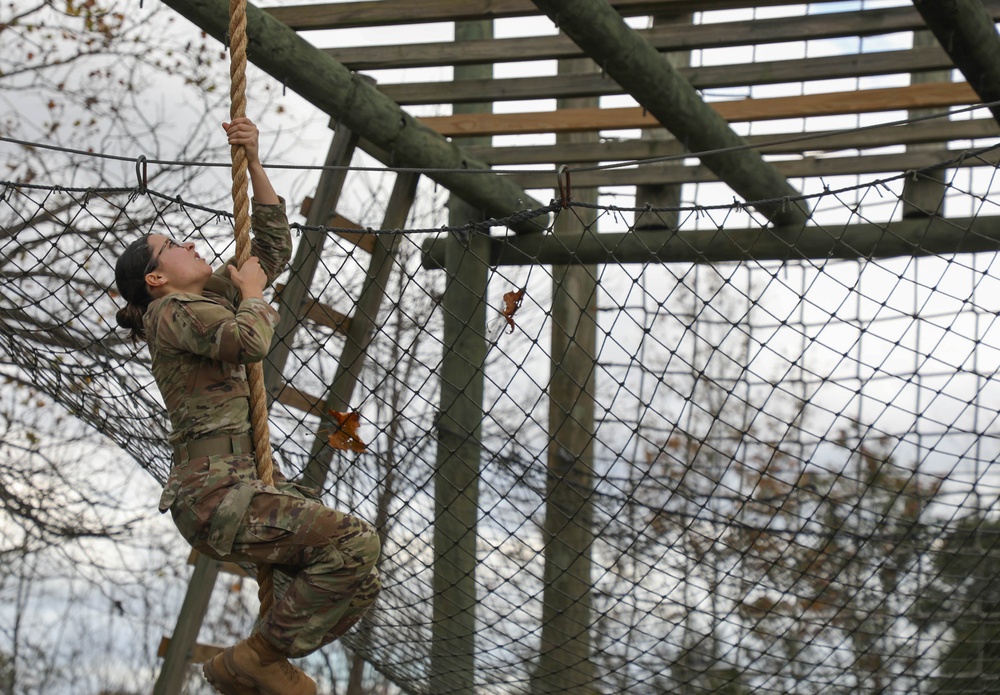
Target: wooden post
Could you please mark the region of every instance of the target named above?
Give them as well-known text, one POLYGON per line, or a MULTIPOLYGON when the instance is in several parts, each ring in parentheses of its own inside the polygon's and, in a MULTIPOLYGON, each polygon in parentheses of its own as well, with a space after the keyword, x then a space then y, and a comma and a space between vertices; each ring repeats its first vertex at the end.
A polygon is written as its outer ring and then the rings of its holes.
MULTIPOLYGON (((531 683, 531 695, 584 694, 593 692, 594 665, 591 659, 592 589, 593 504, 594 377, 596 348, 596 307, 597 265, 579 265, 552 268, 551 368, 549 386, 549 432, 544 533, 544 584, 540 652, 531 683)), ((580 214, 585 227, 596 225, 596 211, 581 208, 562 211, 554 227, 555 236, 581 232, 580 214)), ((590 59, 559 61, 559 73, 569 75, 600 70, 590 59)), ((558 143, 597 141, 597 133, 557 135, 558 143)), ((596 98, 558 100, 558 109, 592 106, 596 98)), ((598 190, 570 192, 577 202, 598 203, 598 190)))
MULTIPOLYGON (((924 217, 940 213, 946 189, 944 185, 946 170, 942 169, 918 172, 905 179, 902 198, 904 218, 924 217)), ((923 84, 935 82, 950 82, 951 70, 911 73, 911 84, 923 84)), ((937 144, 918 144, 907 146, 907 152, 928 151, 938 153, 942 162, 950 157, 945 146, 937 144)), ((913 48, 935 46, 938 42, 930 31, 918 31, 913 34, 913 48)), ((932 109, 915 109, 908 112, 909 117, 914 118, 941 113, 932 109)))
MULTIPOLYGON (((683 184, 646 184, 637 186, 635 204, 638 207, 648 204, 654 207, 680 207, 683 184)), ((679 221, 679 212, 675 210, 644 214, 636 211, 634 229, 664 228, 677 229, 679 221)), ((689 13, 677 15, 658 15, 653 17, 653 27, 661 27, 669 25, 691 25, 693 15, 689 13)), ((675 68, 687 67, 690 63, 690 52, 666 53, 666 59, 675 68)), ((674 139, 666 129, 642 130, 640 138, 648 140, 674 139)))
MULTIPOLYGON (((485 334, 488 275, 488 237, 475 233, 466 238, 454 234, 446 240, 446 265, 447 283, 443 300, 445 349, 440 370, 440 411, 437 423, 437 471, 434 479, 435 501, 433 588, 433 611, 429 692, 472 695, 475 684, 477 526, 484 383, 483 369, 487 352, 485 334)), ((452 195, 449 202, 449 221, 453 227, 484 218, 484 210, 471 202, 452 195)), ((455 23, 455 42, 487 39, 493 36, 492 21, 455 23)), ((492 77, 492 65, 474 66, 455 66, 455 80, 492 77)), ((491 112, 491 104, 455 104, 454 113, 491 112)), ((463 144, 488 144, 489 139, 469 139, 463 144)))
POLYGON ((178 619, 165 655, 162 667, 153 689, 153 695, 180 695, 191 659, 191 652, 195 644, 206 614, 221 563, 199 554, 178 619))

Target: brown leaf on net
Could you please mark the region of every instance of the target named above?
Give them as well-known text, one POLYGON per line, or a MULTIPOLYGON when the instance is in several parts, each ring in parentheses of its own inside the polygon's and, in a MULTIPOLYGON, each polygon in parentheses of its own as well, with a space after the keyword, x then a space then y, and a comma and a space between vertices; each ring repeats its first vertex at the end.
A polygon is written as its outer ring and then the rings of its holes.
POLYGON ((344 413, 329 409, 328 414, 334 419, 335 425, 333 430, 328 436, 328 444, 335 449, 358 452, 366 452, 366 445, 357 434, 357 430, 360 424, 360 416, 359 412, 344 413))
POLYGON ((516 312, 520 307, 526 290, 523 287, 522 289, 508 292, 503 295, 504 308, 501 313, 505 318, 510 329, 510 334, 514 331, 516 326, 513 317, 516 312))

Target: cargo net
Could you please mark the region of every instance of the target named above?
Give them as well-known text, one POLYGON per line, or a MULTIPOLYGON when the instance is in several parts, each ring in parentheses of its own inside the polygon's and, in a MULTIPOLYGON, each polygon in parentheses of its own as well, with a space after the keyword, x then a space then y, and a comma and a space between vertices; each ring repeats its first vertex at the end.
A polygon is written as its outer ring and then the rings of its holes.
MULTIPOLYGON (((474 225, 377 231, 378 219, 359 219, 368 240, 393 248, 364 355, 341 364, 373 260, 352 229, 293 226, 298 246, 318 237, 325 241, 296 328, 283 338, 290 351, 270 415, 276 460, 287 474, 321 486, 325 503, 375 522, 381 535, 384 590, 375 608, 343 641, 405 692, 556 693, 575 689, 637 693, 995 692, 1000 685, 1000 520, 998 513, 1000 431, 998 225, 993 151, 969 151, 937 168, 942 204, 904 221, 907 187, 928 172, 909 172, 840 188, 826 184, 802 200, 811 212, 804 226, 774 229, 746 203, 629 208, 578 203, 567 190, 552 206, 474 225), (360 412, 363 454, 329 448, 327 406, 344 373, 357 381, 341 409, 360 412), (536 224, 544 231, 522 237, 510 229, 536 224), (450 284, 440 265, 464 267, 450 284), (504 295, 522 291, 519 306, 505 304, 504 295)), ((6 375, 43 391, 114 441, 160 482, 169 470, 168 426, 143 347, 133 347, 115 327, 112 261, 137 234, 155 232, 191 238, 219 261, 231 252, 230 213, 141 188, 99 189, 4 183, 0 195, 0 333, 6 375)))

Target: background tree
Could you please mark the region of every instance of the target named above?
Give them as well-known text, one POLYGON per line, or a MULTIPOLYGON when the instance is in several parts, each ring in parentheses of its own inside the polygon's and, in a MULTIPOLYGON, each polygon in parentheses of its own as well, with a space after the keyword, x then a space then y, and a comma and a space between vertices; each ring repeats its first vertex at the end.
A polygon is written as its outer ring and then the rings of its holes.
POLYGON ((1000 574, 1000 520, 988 512, 976 511, 962 518, 952 530, 942 538, 936 552, 932 555, 929 574, 931 578, 912 607, 910 614, 926 634, 938 638, 944 646, 938 657, 937 671, 932 681, 933 692, 945 693, 964 692, 995 692, 1000 684, 1000 586, 995 578, 1000 574))

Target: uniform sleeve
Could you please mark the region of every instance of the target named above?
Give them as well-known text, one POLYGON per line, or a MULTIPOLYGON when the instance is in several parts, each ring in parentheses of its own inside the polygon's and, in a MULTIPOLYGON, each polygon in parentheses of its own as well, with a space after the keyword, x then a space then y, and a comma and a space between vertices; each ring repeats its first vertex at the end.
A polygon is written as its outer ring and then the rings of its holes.
MULTIPOLYGON (((285 210, 285 202, 282 197, 278 204, 268 205, 252 202, 251 228, 253 235, 251 246, 251 254, 259 259, 261 267, 267 276, 267 286, 270 286, 286 267, 291 257, 292 244, 290 230, 285 210)), ((229 282, 227 266, 235 262, 235 258, 230 258, 224 265, 215 271, 215 276, 229 282)))
POLYGON ((188 295, 181 297, 175 297, 169 308, 161 313, 158 329, 158 341, 175 349, 229 363, 242 364, 262 361, 269 351, 274 329, 278 321, 278 313, 264 300, 253 298, 242 301, 235 313, 211 299, 193 295, 188 295))

